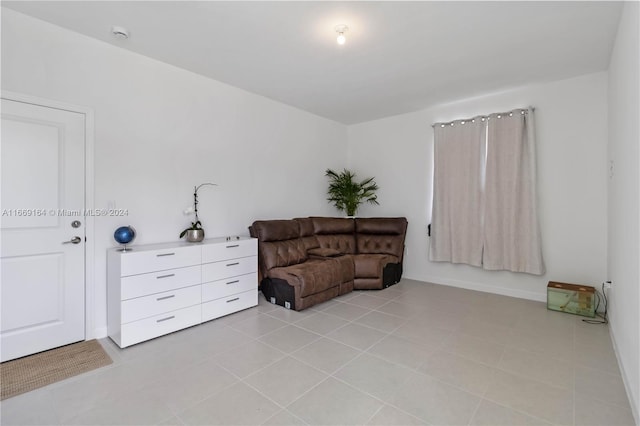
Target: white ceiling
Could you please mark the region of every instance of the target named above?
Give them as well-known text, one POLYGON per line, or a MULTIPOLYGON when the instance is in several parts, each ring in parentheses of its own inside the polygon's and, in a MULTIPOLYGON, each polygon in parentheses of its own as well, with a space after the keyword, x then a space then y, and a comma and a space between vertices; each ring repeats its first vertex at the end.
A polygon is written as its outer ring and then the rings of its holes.
POLYGON ((351 124, 418 110, 437 104, 530 83, 555 80, 607 69, 621 10, 621 2, 302 2, 124 1, 16 2, 2 1, 3 6, 255 93, 346 124, 351 124), (132 35, 126 42, 115 40, 109 31, 113 25, 126 27, 132 35), (334 27, 338 24, 348 24, 347 44, 337 45, 334 27))

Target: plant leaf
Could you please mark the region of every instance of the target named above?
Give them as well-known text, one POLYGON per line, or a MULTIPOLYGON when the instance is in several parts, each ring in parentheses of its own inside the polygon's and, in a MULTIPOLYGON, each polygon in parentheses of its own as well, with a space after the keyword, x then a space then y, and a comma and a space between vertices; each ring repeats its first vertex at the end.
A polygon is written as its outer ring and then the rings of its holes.
POLYGON ((350 216, 354 216, 359 205, 364 201, 374 204, 379 204, 375 192, 378 188, 373 177, 365 179, 360 182, 355 181, 356 174, 346 169, 339 173, 336 172, 331 169, 326 169, 325 176, 329 178, 329 186, 327 192, 328 196, 327 201, 333 203, 336 208, 341 211, 345 211, 350 216))

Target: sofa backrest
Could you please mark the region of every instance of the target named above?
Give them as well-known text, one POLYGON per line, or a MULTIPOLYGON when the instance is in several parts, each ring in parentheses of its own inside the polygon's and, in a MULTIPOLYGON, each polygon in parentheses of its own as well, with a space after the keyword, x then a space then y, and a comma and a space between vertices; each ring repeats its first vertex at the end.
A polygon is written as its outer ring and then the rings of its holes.
POLYGON ((398 218, 355 218, 355 225, 357 251, 359 254, 380 253, 394 255, 402 262, 407 224, 406 218, 402 217, 398 218))
POLYGON ((255 221, 250 228, 251 235, 259 240, 258 248, 259 260, 262 275, 265 276, 265 272, 275 267, 283 267, 304 262, 308 258, 305 246, 300 236, 300 230, 299 223, 295 220, 267 220, 265 221, 255 221))
POLYGON ((319 243, 315 235, 314 230, 313 222, 311 218, 295 218, 294 220, 298 222, 299 225, 300 235, 305 248, 307 250, 320 247, 319 243))
POLYGON ((321 248, 329 248, 337 250, 343 254, 354 254, 356 251, 355 225, 353 219, 347 218, 311 217, 316 237, 321 248))

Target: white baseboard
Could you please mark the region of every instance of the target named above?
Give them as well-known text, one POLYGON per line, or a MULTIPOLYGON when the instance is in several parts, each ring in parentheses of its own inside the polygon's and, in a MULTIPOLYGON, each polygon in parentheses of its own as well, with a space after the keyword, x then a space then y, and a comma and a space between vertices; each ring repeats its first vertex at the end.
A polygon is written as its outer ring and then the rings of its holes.
POLYGON ((406 276, 406 278, 420 281, 427 282, 461 288, 478 291, 495 294, 536 301, 545 302, 547 297, 546 293, 538 293, 520 290, 494 286, 472 282, 439 277, 423 277, 417 278, 406 276))
POLYGON ((628 374, 623 363, 622 363, 619 355, 618 346, 616 340, 614 331, 614 327, 609 327, 609 330, 614 351, 618 364, 628 398, 634 419, 635 423, 640 426, 640 415, 639 411, 640 407, 638 405, 639 397, 638 395, 634 395, 631 387, 629 383, 628 374))
POLYGON ((107 331, 107 327, 99 327, 99 328, 92 329, 94 330, 88 332, 86 336, 86 340, 99 339, 104 338, 108 336, 107 331))

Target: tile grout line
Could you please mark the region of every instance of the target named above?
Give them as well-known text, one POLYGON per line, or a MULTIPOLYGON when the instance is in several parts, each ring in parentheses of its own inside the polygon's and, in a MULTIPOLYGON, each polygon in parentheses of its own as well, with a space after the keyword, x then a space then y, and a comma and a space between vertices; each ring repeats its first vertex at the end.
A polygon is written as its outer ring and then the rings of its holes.
POLYGON ((290 411, 285 408, 282 408, 281 410, 270 417, 262 423, 260 424, 262 425, 266 424, 266 423, 274 418, 280 414, 280 413, 285 412, 292 416, 296 419, 300 421, 305 425, 309 425, 309 423, 294 414, 290 411))
POLYGON ((500 356, 497 362, 495 367, 492 367, 491 379, 486 386, 484 391, 469 421, 468 425, 471 425, 480 408, 484 400, 490 401, 485 397, 495 378, 497 370, 498 370, 503 358, 506 351, 506 345, 501 345, 503 348, 500 356))
POLYGON ((368 425, 375 417, 385 406, 385 404, 382 404, 378 409, 374 411, 372 415, 364 422, 363 423, 364 425, 368 425))

